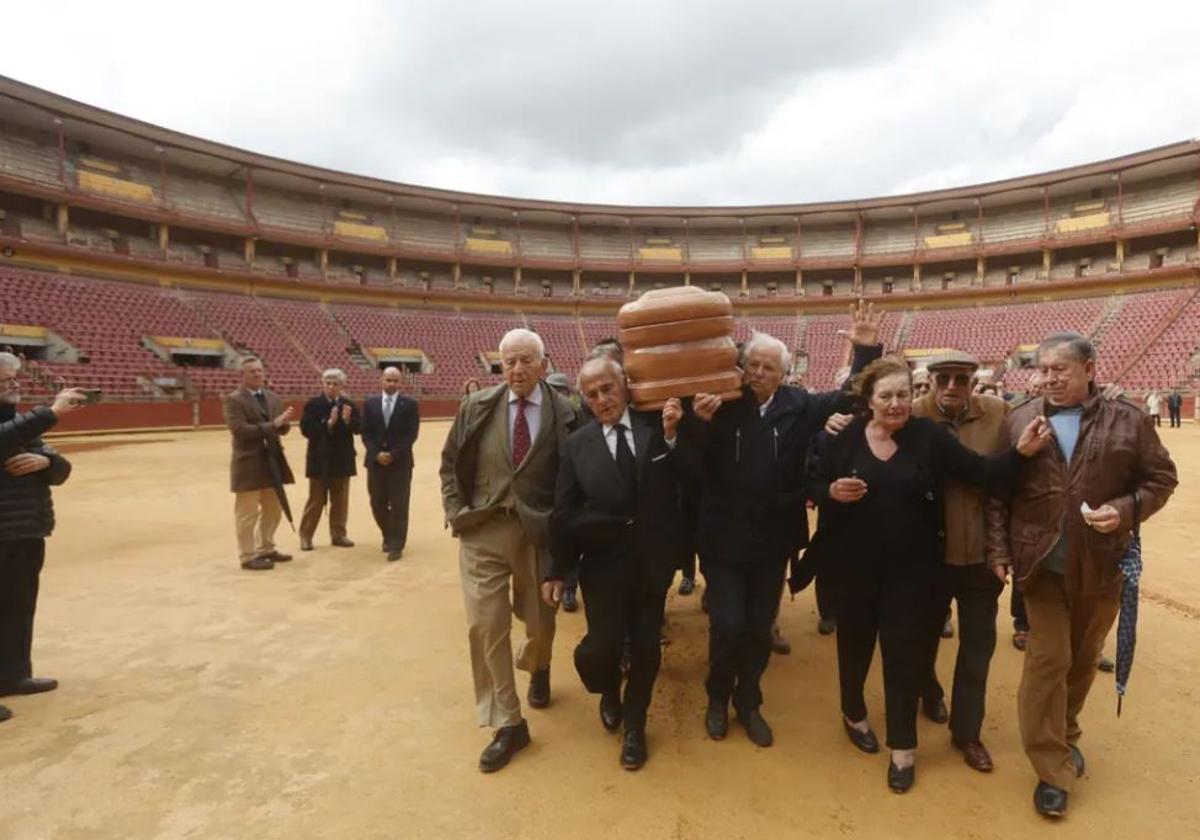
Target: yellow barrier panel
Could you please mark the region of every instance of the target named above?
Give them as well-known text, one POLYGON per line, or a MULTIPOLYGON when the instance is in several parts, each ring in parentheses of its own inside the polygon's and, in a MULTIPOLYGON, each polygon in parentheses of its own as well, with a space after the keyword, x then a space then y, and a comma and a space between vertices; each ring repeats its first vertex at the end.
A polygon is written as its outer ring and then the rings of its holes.
POLYGON ((338 220, 333 223, 335 235, 382 242, 386 242, 388 238, 385 228, 379 226, 338 220))
POLYGON ((401 358, 414 357, 425 358, 425 352, 418 348, 369 347, 366 352, 377 358, 401 358))
POLYGON ((512 244, 505 240, 481 239, 471 237, 466 238, 466 245, 469 250, 490 254, 511 255, 512 251, 512 244))
POLYGON ((952 351, 948 348, 915 349, 906 349, 902 351, 905 358, 920 358, 938 355, 950 352, 952 351))
POLYGON ((28 325, 0 324, 0 336, 42 339, 46 338, 48 332, 46 328, 38 326, 28 325))
POLYGON ((1106 227, 1110 224, 1109 212, 1102 212, 1083 216, 1078 216, 1061 219, 1056 222, 1056 230, 1060 233, 1067 233, 1106 227))
POLYGON ((225 349, 225 344, 222 340, 213 338, 200 338, 165 336, 150 336, 151 340, 165 348, 213 350, 221 351, 225 349))
POLYGON ((972 245, 972 234, 968 231, 963 232, 925 236, 925 246, 931 248, 960 247, 972 245))
POLYGON ((789 246, 753 246, 751 249, 751 258, 754 260, 792 260, 794 256, 793 249, 789 246))
POLYGON ((115 164, 95 158, 87 157, 80 157, 78 162, 82 165, 92 169, 96 169, 114 175, 121 175, 121 168, 115 164))
POLYGON ((366 214, 355 211, 342 209, 337 212, 340 218, 361 222, 369 222, 369 218, 366 214))
POLYGON ((146 185, 83 170, 78 170, 77 175, 80 188, 97 193, 121 199, 145 203, 154 203, 154 193, 152 188, 146 185))
POLYGON ((639 255, 642 260, 664 261, 671 262, 682 262, 682 252, 680 248, 676 247, 641 247, 639 250, 639 255))

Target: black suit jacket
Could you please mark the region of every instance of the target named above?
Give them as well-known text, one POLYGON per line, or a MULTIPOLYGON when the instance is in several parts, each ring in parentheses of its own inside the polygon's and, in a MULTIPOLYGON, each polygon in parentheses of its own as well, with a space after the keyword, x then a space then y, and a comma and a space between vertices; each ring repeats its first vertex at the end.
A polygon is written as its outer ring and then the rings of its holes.
POLYGON ((630 498, 598 421, 594 419, 566 437, 560 453, 554 510, 550 521, 551 579, 561 579, 581 563, 623 564, 647 584, 668 586, 686 545, 684 516, 681 504, 681 478, 699 478, 699 460, 694 445, 679 435, 673 450, 663 438, 661 413, 629 411, 634 442, 638 489, 636 500, 630 498))
POLYGON ((301 422, 301 431, 308 441, 306 460, 306 478, 326 479, 350 477, 356 474, 356 450, 353 436, 358 433, 361 419, 358 409, 352 402, 344 398, 338 398, 339 412, 342 404, 351 405, 351 415, 348 423, 339 418, 331 429, 327 423, 333 404, 323 394, 308 401, 304 406, 301 422))
POLYGON ((365 399, 363 408, 362 437, 365 449, 365 465, 370 469, 389 469, 393 468, 411 470, 414 463, 412 450, 419 434, 419 417, 418 404, 415 400, 398 394, 389 423, 385 424, 383 416, 383 399, 381 393, 365 399), (386 468, 376 461, 376 455, 385 451, 393 456, 393 463, 386 468))

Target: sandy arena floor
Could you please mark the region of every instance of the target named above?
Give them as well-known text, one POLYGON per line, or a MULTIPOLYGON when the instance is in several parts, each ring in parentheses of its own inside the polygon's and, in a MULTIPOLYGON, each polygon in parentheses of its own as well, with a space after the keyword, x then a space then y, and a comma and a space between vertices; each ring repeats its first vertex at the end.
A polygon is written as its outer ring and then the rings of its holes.
MULTIPOLYGON (((50 541, 35 642, 36 672, 63 681, 55 694, 6 700, 17 716, 0 727, 0 839, 44 838, 670 838, 879 837, 995 838, 1200 837, 1200 572, 1195 523, 1200 520, 1200 492, 1188 481, 1200 468, 1200 429, 1162 430, 1185 479, 1173 502, 1145 529, 1146 565, 1138 655, 1124 716, 1117 720, 1111 676, 1099 675, 1084 721, 1088 770, 1063 824, 1050 827, 1032 811, 1032 774, 1020 750, 1014 716, 1020 656, 1011 646, 1005 595, 985 735, 998 767, 990 777, 972 772, 950 746, 947 730, 922 720, 917 785, 906 797, 885 789, 886 756, 862 756, 845 740, 838 718, 833 638, 818 637, 811 591, 784 605, 780 619, 794 653, 773 659, 765 684, 765 713, 775 728, 776 746, 757 750, 735 726, 724 743, 703 736, 705 625, 698 595, 669 601, 671 636, 650 717, 650 763, 636 774, 617 766, 618 741, 598 726, 595 699, 584 692, 571 665, 570 651, 584 629, 583 612, 560 616, 551 708, 529 713, 534 743, 500 774, 484 777, 475 766, 489 733, 475 728, 454 542, 442 528, 436 466, 447 423, 426 423, 419 446, 410 544, 402 562, 384 563, 361 476, 353 483, 350 534, 359 547, 333 550, 320 532, 317 550, 269 573, 249 574, 236 568, 225 432, 65 440, 76 474, 56 495, 60 529, 50 541)), ((872 721, 883 735, 878 663, 868 685, 872 721)), ((303 439, 293 434, 287 443, 292 466, 303 466, 303 439)), ((942 645, 941 674, 948 679, 956 643, 942 645)), ((280 547, 298 546, 285 524, 280 547)), ((304 492, 293 487, 292 505, 301 508, 304 492)))

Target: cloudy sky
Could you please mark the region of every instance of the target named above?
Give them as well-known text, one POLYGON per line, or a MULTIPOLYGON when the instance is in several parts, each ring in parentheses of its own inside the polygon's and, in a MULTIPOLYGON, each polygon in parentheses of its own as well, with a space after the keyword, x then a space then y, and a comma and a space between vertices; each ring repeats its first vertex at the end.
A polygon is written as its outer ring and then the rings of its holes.
POLYGON ((429 0, 317 2, 87 3, 59 0, 6 7, 0 73, 77 99, 178 130, 280 157, 406 182, 497 194, 632 204, 750 204, 856 198, 973 183, 1080 163, 1200 136, 1200 1, 1117 3, 1106 0, 814 0, 792 3, 775 0, 609 0, 605 3, 429 0))

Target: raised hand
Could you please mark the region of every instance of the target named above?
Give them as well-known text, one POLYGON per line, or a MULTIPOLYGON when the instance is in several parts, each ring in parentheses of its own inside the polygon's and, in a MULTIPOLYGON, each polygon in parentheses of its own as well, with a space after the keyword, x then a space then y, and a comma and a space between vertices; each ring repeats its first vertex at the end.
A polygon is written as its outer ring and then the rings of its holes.
POLYGON ((678 398, 673 397, 668 399, 662 410, 663 431, 665 439, 669 441, 675 438, 678 426, 683 414, 682 404, 678 398))
POLYGON ((692 406, 693 413, 701 420, 707 422, 711 421, 722 404, 722 400, 720 396, 706 393, 697 393, 693 399, 692 406))
POLYGON ((289 423, 294 415, 294 410, 292 406, 287 406, 273 421, 273 425, 278 429, 289 423))
POLYGON ((83 406, 86 401, 86 393, 80 388, 64 388, 55 395, 51 408, 52 412, 59 417, 72 412, 83 406))
POLYGON ((1022 431, 1017 443, 1016 448, 1020 454, 1026 457, 1031 457, 1045 447, 1050 441, 1052 437, 1052 428, 1044 416, 1038 416, 1031 420, 1022 431))
POLYGON ((878 341, 879 326, 883 316, 883 311, 876 312, 873 303, 867 303, 862 298, 855 303, 850 305, 850 310, 852 321, 850 331, 839 330, 838 335, 848 339, 857 345, 870 346, 875 345, 878 341))

